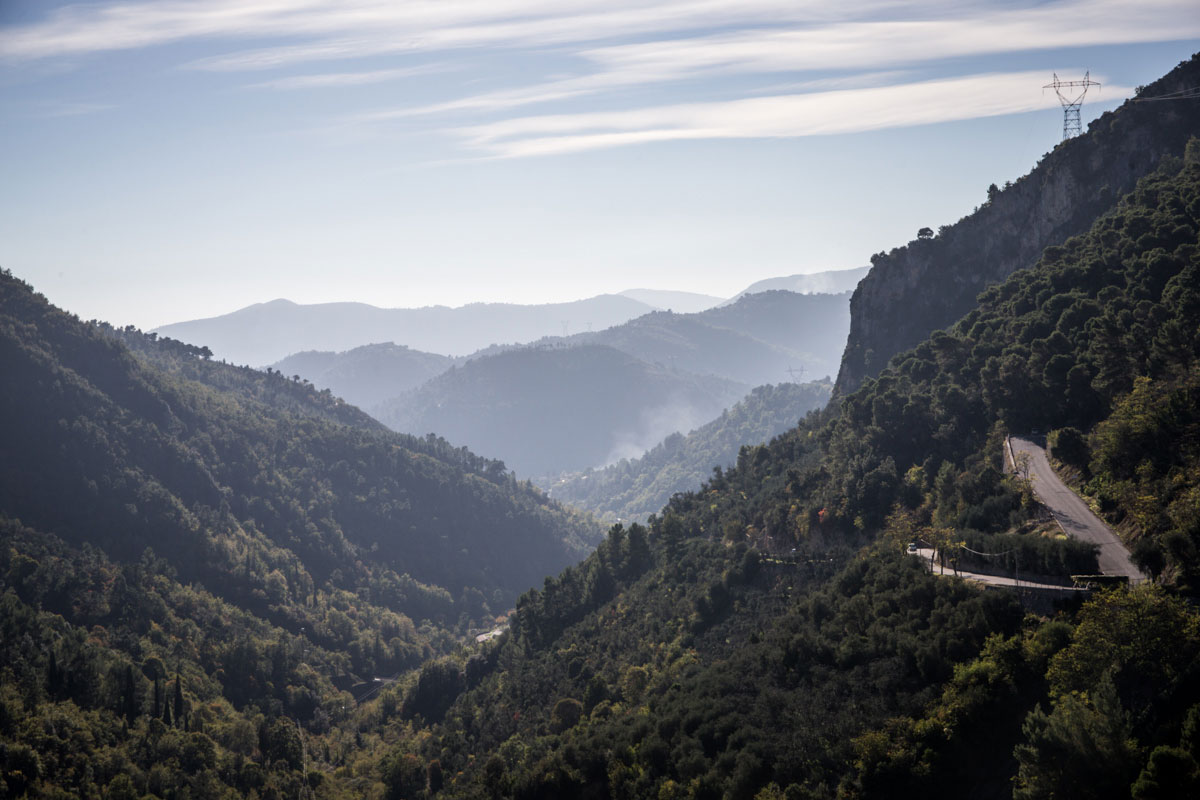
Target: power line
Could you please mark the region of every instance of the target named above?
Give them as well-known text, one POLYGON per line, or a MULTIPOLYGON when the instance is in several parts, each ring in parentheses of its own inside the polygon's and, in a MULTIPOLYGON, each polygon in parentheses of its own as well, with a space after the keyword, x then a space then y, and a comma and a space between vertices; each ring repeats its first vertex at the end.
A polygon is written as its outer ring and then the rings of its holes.
POLYGON ((1150 102, 1179 100, 1196 99, 1200 99, 1200 87, 1189 87, 1161 95, 1150 97, 1137 97, 1133 98, 1134 102, 1150 102))
POLYGON ((958 544, 959 548, 980 556, 1004 556, 1015 551, 1011 549, 1000 553, 986 553, 974 550, 968 547, 964 544, 958 544))

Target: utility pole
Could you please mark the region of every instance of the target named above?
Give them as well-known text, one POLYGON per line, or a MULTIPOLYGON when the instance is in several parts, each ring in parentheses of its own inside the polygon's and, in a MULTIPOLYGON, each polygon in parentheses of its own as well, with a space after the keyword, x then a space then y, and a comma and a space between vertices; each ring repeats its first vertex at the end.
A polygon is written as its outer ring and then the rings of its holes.
POLYGON ((1093 86, 1099 88, 1102 84, 1090 80, 1089 70, 1082 81, 1061 81, 1054 72, 1052 82, 1044 86, 1043 90, 1053 88, 1061 102, 1064 112, 1064 130, 1063 137, 1064 141, 1080 134, 1082 130, 1080 119, 1080 107, 1089 88, 1093 86))

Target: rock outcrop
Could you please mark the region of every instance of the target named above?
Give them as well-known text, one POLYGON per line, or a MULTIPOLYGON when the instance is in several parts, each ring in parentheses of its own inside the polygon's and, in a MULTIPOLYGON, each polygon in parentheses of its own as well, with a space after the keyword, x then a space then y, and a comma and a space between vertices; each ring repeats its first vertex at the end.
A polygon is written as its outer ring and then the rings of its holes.
POLYGON ((1142 88, 1138 96, 1094 120, 1085 134, 1057 145, 1030 173, 1009 186, 989 192, 988 202, 955 224, 942 228, 934 238, 921 238, 872 259, 872 268, 852 296, 850 332, 834 391, 836 397, 853 391, 866 379, 876 376, 894 355, 915 346, 935 330, 947 327, 974 307, 982 289, 1035 262, 1045 248, 1086 230, 1096 218, 1110 209, 1144 175, 1155 169, 1165 156, 1182 156, 1190 136, 1200 136, 1200 98, 1165 100, 1150 99, 1200 86, 1200 53, 1154 83, 1142 88))

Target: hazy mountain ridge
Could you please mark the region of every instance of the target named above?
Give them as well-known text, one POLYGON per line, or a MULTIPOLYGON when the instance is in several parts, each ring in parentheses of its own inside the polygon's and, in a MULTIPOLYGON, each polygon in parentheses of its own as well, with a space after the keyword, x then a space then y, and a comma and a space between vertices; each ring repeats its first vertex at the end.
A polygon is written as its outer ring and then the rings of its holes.
POLYGON ((668 310, 680 313, 693 313, 705 310, 725 302, 725 298, 692 292, 672 290, 632 289, 620 292, 619 294, 649 305, 658 310, 668 310))
MULTIPOLYGON (((733 304, 691 314, 652 312, 606 330, 538 340, 533 346, 557 347, 590 344, 610 346, 648 362, 666 365, 701 375, 714 375, 754 385, 779 381, 795 368, 810 375, 831 374, 839 359, 849 327, 849 295, 803 295, 779 290, 742 296, 733 304)), ((517 348, 510 346, 496 346, 478 352, 471 357, 482 357, 517 348)))
POLYGON ((602 465, 617 458, 637 456, 672 432, 685 432, 711 420, 752 386, 798 377, 832 373, 848 327, 848 295, 804 295, 773 290, 744 297, 735 304, 695 314, 653 312, 603 331, 542 339, 532 345, 495 346, 455 361, 390 345, 374 345, 339 354, 318 353, 298 354, 275 365, 287 375, 294 370, 317 385, 360 405, 396 429, 418 434, 431 431, 503 461, 523 475, 541 477, 602 465), (562 384, 583 380, 598 395, 613 396, 615 388, 644 380, 653 389, 642 401, 610 400, 631 416, 614 415, 612 407, 571 394, 562 384), (597 348, 611 348, 631 358, 597 358, 597 348), (555 420, 555 436, 538 429, 538 418, 555 420), (425 369, 440 372, 418 387, 416 377, 425 369), (549 397, 560 397, 570 410, 548 408, 549 397), (579 377, 591 367, 607 373, 607 383, 597 376, 579 377), (503 370, 519 365, 523 387, 503 370), (453 380, 444 373, 452 362, 463 371, 453 380), (396 387, 414 387, 407 393, 390 390, 396 387), (679 385, 673 393, 667 386, 672 379, 679 385))
MULTIPOLYGON (((835 387, 835 396, 848 393, 884 368, 893 355, 916 345, 932 331, 950 325, 974 306, 976 297, 984 288, 1037 261, 1043 249, 1084 231, 1167 155, 1181 156, 1189 137, 1200 131, 1200 105, 1193 102, 1140 103, 1133 99, 1093 121, 1085 134, 1062 143, 1044 157, 1032 171, 1009 186, 996 190, 978 210, 952 225, 942 227, 935 238, 917 240, 872 258, 872 268, 852 296, 850 333, 835 387)), ((1142 90, 1145 96, 1163 95, 1200 84, 1200 56, 1195 56, 1142 90)))
POLYGON ((584 345, 573 347, 526 347, 470 360, 376 409, 377 417, 398 431, 432 431, 484 453, 493 453, 521 475, 544 476, 603 463, 639 453, 675 430, 688 429, 712 418, 744 393, 746 386, 719 378, 698 376, 651 365, 609 346, 584 345))
POLYGON ((499 342, 528 342, 549 335, 561 333, 565 324, 567 331, 610 327, 652 310, 650 306, 619 295, 602 295, 578 301, 538 305, 476 303, 453 308, 443 306, 385 309, 362 303, 331 303, 300 305, 284 299, 250 306, 223 316, 164 325, 153 332, 196 345, 210 347, 216 357, 240 364, 262 367, 302 351, 344 351, 372 343, 394 342, 416 350, 450 356, 462 356, 499 342))
POLYGON ((754 283, 721 304, 728 305, 736 302, 747 294, 781 290, 804 294, 839 294, 852 291, 871 268, 867 266, 857 268, 798 274, 765 279, 754 283))
POLYGON ((294 354, 270 366, 285 376, 300 375, 319 389, 330 389, 334 394, 359 407, 369 409, 416 387, 447 370, 456 362, 453 358, 415 350, 388 342, 365 345, 345 352, 311 351, 294 354))
POLYGON ((821 382, 759 386, 716 419, 687 433, 674 433, 638 458, 621 460, 602 469, 589 470, 549 484, 551 495, 562 502, 611 518, 642 521, 661 510, 674 493, 693 490, 711 476, 713 469, 730 467, 735 463, 741 447, 758 445, 791 428, 809 412, 821 409, 829 400, 832 384, 828 377, 821 382))

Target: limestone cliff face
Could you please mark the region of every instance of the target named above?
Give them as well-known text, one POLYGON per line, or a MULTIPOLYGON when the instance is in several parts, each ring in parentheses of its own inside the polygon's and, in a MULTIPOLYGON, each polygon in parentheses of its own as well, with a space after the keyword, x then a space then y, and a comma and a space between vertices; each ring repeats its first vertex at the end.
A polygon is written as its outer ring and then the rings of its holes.
MULTIPOLYGON (((872 267, 851 298, 851 328, 834 391, 836 396, 848 393, 884 369, 891 357, 918 344, 934 330, 947 327, 975 306, 977 295, 987 286, 1002 280, 1017 269, 1032 266, 1045 248, 1082 232, 1167 156, 1181 156, 1190 136, 1200 136, 1200 99, 1172 101, 1129 101, 1093 122, 1085 134, 1060 144, 1027 175, 995 194, 981 208, 929 239, 921 239, 872 258, 872 267)), ((1140 98, 1149 98, 1200 85, 1200 53, 1142 91, 1140 98)))

